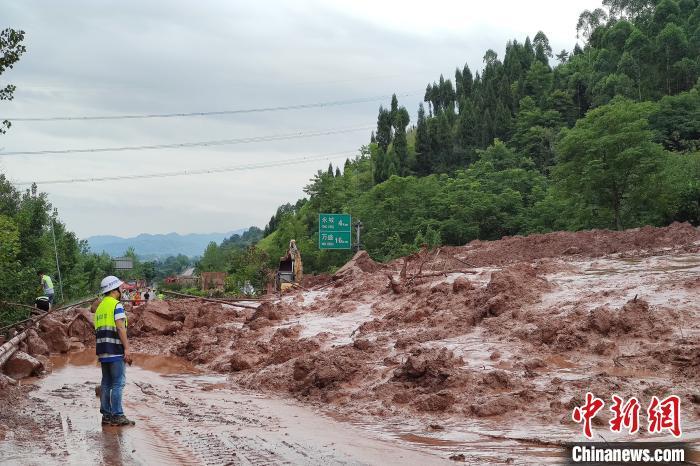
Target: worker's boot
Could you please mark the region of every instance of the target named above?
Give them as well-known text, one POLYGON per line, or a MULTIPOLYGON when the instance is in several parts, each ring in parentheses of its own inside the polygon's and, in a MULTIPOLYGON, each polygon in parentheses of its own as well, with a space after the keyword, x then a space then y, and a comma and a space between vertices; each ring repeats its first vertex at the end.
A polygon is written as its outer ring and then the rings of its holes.
POLYGON ((112 416, 110 415, 103 415, 102 418, 101 424, 103 425, 107 425, 111 424, 112 420, 112 416))
POLYGON ((114 426, 128 426, 135 425, 135 421, 133 421, 129 419, 125 416, 123 415, 119 415, 121 416, 116 416, 112 417, 111 422, 110 424, 114 426))

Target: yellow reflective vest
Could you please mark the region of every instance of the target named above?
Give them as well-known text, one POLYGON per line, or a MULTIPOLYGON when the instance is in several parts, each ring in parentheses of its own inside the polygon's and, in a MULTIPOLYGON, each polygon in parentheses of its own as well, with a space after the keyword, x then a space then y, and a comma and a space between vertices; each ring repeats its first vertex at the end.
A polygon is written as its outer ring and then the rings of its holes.
MULTIPOLYGON (((120 301, 110 296, 106 296, 99 305, 95 313, 94 319, 96 340, 96 353, 101 362, 109 362, 123 357, 124 352, 124 348, 118 334, 115 319, 115 310, 120 301)), ((126 327, 127 321, 125 317, 124 322, 126 327)))

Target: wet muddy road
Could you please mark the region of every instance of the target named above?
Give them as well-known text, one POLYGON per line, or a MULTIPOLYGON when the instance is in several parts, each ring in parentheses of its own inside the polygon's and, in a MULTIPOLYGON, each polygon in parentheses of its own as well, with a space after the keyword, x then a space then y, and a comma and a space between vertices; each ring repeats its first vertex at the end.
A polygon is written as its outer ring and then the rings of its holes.
POLYGON ((45 379, 30 381, 40 387, 30 395, 38 418, 44 420, 43 440, 15 442, 10 439, 0 444, 0 464, 76 464, 132 465, 137 464, 232 464, 239 465, 296 464, 437 464, 450 463, 445 456, 419 451, 419 447, 410 443, 393 444, 370 435, 367 430, 331 419, 285 401, 244 394, 224 389, 224 377, 199 374, 194 367, 174 358, 135 355, 135 364, 127 369, 127 386, 125 390, 125 413, 136 421, 136 426, 125 428, 100 426, 99 400, 95 395, 95 386, 99 381, 99 370, 91 350, 53 358, 54 372, 45 379))

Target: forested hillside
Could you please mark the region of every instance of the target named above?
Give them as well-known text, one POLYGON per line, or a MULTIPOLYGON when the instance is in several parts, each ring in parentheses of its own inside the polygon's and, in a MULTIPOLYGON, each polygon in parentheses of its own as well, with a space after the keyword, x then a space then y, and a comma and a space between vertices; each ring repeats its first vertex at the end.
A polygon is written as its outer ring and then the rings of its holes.
MULTIPOLYGON (((22 193, 18 191, 0 173, 0 300, 24 303, 32 303, 41 293, 37 271, 42 270, 54 278, 56 297, 59 302, 94 295, 99 288, 100 279, 114 271, 111 259, 107 254, 91 254, 85 241, 78 240, 75 234, 67 229, 58 216, 58 212, 50 204, 46 194, 38 192, 36 185, 22 193), (56 263, 57 253, 62 279, 59 283, 56 263)), ((25 310, 0 305, 0 324, 11 322, 26 314, 25 310)))
POLYGON ((602 8, 582 13, 576 26, 580 42, 569 51, 553 51, 544 32, 538 32, 530 39, 508 41, 503 58, 488 49, 483 56, 483 69, 474 72, 466 65, 457 68, 454 75, 428 84, 414 124, 409 121, 409 112, 394 98, 388 108, 380 107, 376 130, 355 159, 317 173, 305 189, 308 197, 280 207, 264 231, 268 235, 261 245, 273 258, 283 252, 290 238, 295 238, 304 255, 306 271, 326 271, 345 262, 350 253, 317 250, 318 212, 347 212, 364 223, 363 244, 374 258, 385 260, 414 251, 422 244, 463 244, 474 239, 496 239, 506 235, 595 228, 623 229, 642 225, 665 225, 677 220, 700 224, 700 82, 700 8, 696 0, 605 0, 602 8))

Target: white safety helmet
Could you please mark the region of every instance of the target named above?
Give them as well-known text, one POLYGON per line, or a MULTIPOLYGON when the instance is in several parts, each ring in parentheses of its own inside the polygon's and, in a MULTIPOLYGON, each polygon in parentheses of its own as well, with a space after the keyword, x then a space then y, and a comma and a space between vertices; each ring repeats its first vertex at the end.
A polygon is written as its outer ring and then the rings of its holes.
POLYGON ((101 294, 105 294, 116 289, 120 287, 124 283, 120 279, 114 276, 107 276, 102 280, 100 285, 101 287, 101 294))

